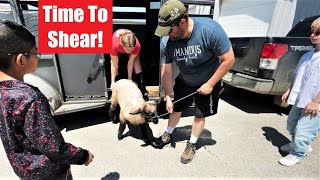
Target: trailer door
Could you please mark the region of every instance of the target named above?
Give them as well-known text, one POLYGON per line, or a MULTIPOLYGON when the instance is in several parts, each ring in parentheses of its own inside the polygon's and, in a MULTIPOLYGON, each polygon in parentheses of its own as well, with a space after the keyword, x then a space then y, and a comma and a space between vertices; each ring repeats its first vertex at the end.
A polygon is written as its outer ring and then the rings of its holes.
MULTIPOLYGON (((134 32, 141 45, 140 58, 142 66, 143 74, 143 79, 146 86, 150 94, 148 94, 155 97, 153 98, 158 98, 159 86, 159 59, 160 55, 159 50, 159 45, 160 39, 153 34, 157 26, 157 18, 160 5, 160 0, 113 0, 113 32, 119 29, 128 29, 134 32), (156 93, 152 93, 153 89, 156 93)), ((128 57, 126 54, 122 54, 119 60, 119 78, 127 78, 127 67, 128 57)), ((106 61, 106 71, 108 90, 110 85, 111 80, 110 59, 110 55, 106 53, 105 57, 106 61)), ((111 94, 109 90, 109 95, 111 94)))

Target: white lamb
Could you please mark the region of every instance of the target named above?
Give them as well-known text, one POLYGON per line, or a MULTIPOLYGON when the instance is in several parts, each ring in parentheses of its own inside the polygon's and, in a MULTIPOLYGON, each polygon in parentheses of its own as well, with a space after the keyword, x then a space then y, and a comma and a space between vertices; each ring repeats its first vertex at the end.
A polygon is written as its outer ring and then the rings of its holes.
POLYGON ((155 146, 157 145, 154 142, 154 138, 149 138, 147 131, 149 129, 151 130, 147 122, 152 122, 156 124, 158 123, 157 106, 154 101, 150 101, 146 102, 143 98, 143 96, 140 90, 136 84, 131 80, 125 79, 121 79, 113 84, 111 88, 112 92, 110 109, 109 110, 109 116, 111 120, 115 121, 116 116, 115 112, 118 105, 120 106, 120 112, 119 117, 120 123, 118 131, 118 138, 120 141, 123 137, 123 132, 126 128, 126 124, 138 125, 142 125, 141 127, 142 137, 145 142, 155 146))

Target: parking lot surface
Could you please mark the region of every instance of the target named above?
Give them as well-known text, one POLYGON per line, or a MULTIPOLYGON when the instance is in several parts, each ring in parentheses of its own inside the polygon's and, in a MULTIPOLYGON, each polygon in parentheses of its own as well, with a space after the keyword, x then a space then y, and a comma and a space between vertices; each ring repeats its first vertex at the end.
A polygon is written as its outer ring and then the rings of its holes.
MULTIPOLYGON (((312 144, 313 151, 299 164, 293 167, 285 167, 279 164, 278 160, 285 155, 279 151, 279 147, 289 142, 291 138, 286 130, 287 111, 273 105, 271 97, 252 93, 240 89, 228 88, 222 94, 217 115, 207 118, 205 128, 199 141, 196 154, 192 162, 188 164, 180 164, 180 157, 190 136, 192 120, 192 108, 185 112, 173 135, 173 142, 162 149, 156 149, 150 146, 146 146, 140 138, 139 128, 131 126, 125 130, 126 137, 118 142, 117 135, 118 124, 114 124, 108 120, 106 108, 91 110, 59 117, 59 124, 66 141, 89 150, 94 154, 95 158, 90 167, 72 165, 72 172, 74 180, 81 179, 211 179, 215 178, 242 179, 276 179, 280 178, 287 179, 291 178, 302 179, 320 179, 320 141, 318 137, 312 144)), ((7 159, 1 143, 0 152, 0 158, 1 164, 0 179, 18 179, 14 173, 7 159)), ((156 125, 150 123, 154 136, 158 136, 165 130, 168 120, 164 118, 156 125)))

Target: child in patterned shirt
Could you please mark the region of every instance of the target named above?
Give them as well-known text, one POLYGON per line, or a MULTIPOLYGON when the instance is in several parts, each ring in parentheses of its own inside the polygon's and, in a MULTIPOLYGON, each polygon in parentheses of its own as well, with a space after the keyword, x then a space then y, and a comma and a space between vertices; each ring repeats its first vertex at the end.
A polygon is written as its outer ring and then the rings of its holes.
POLYGON ((0 135, 6 154, 13 169, 17 176, 22 179, 72 179, 70 168, 70 164, 87 165, 93 160, 93 155, 88 151, 65 142, 50 112, 50 106, 46 98, 38 89, 23 82, 23 75, 34 72, 38 63, 38 56, 35 38, 32 33, 23 26, 7 20, 0 20, 0 95, 0 135))

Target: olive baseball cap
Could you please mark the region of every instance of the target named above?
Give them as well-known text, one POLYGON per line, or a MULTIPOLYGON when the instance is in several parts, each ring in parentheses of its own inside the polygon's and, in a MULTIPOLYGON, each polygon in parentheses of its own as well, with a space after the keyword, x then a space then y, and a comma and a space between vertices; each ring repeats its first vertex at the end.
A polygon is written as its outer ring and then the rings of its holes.
POLYGON ((158 25, 155 32, 155 35, 162 37, 168 35, 171 29, 181 18, 185 13, 186 12, 186 8, 182 2, 178 0, 168 0, 162 5, 159 11, 158 18, 158 25))

